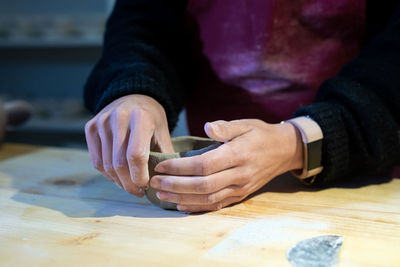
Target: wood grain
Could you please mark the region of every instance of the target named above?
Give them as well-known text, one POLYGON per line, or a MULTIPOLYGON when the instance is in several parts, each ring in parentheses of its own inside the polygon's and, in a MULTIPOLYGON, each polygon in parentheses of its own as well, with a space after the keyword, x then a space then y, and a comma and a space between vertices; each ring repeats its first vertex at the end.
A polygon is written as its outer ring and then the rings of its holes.
POLYGON ((166 211, 152 205, 145 199, 139 199, 124 192, 92 169, 88 153, 84 151, 12 144, 4 144, 0 150, 0 266, 65 266, 88 265, 111 266, 216 266, 290 266, 286 258, 286 252, 296 241, 324 234, 335 234, 344 236, 344 243, 341 251, 339 266, 400 266, 400 179, 365 178, 333 188, 313 189, 304 186, 290 176, 278 177, 254 196, 239 204, 216 212, 192 215, 174 211, 166 211))

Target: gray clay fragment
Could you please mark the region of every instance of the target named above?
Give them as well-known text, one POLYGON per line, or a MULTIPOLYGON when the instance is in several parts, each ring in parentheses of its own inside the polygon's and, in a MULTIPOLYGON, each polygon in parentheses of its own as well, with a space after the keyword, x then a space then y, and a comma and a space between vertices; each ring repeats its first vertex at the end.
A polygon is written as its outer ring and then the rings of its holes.
MULTIPOLYGON (((202 154, 214 149, 222 144, 211 139, 205 138, 195 137, 189 136, 180 137, 172 138, 172 142, 174 149, 175 153, 167 153, 151 152, 149 158, 148 166, 150 178, 159 173, 154 171, 155 166, 159 163, 165 160, 176 158, 189 157, 202 154)), ((177 208, 176 204, 174 203, 163 201, 157 198, 156 193, 157 191, 150 186, 146 191, 146 196, 150 202, 162 208, 172 210, 176 210, 177 208)))
POLYGON ((339 255, 340 249, 343 243, 343 237, 335 235, 328 235, 324 236, 321 236, 308 239, 299 242, 289 249, 287 253, 287 257, 289 261, 293 266, 298 267, 331 267, 335 266, 338 262, 339 255))

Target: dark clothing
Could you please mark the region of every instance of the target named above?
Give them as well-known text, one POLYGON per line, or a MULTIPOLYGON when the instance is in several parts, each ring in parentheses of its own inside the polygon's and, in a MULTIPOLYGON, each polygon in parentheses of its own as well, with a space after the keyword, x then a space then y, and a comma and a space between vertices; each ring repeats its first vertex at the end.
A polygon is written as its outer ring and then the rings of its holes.
MULTIPOLYGON (((387 1, 383 4, 371 0, 366 3, 366 28, 363 49, 352 61, 344 66, 337 76, 324 82, 319 88, 316 100, 313 104, 298 109, 294 116, 309 115, 319 124, 324 134, 323 151, 323 171, 317 178, 318 183, 327 183, 354 174, 374 174, 400 163, 400 6, 397 1, 387 1)), ((119 0, 108 22, 105 38, 103 56, 90 76, 85 89, 85 99, 87 107, 96 113, 109 103, 122 96, 135 93, 145 94, 154 98, 164 106, 167 114, 170 130, 176 125, 178 115, 185 103, 185 98, 193 93, 197 59, 192 56, 193 41, 187 33, 186 1, 146 0, 119 0)))

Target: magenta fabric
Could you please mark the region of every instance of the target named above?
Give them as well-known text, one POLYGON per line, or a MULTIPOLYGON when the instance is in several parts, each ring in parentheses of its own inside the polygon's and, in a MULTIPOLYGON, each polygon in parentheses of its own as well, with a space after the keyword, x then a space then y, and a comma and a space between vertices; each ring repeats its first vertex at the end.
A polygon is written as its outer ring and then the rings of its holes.
POLYGON ((312 104, 318 88, 323 81, 337 74, 340 68, 360 51, 365 25, 365 0, 359 0, 190 0, 188 8, 188 21, 187 28, 193 39, 194 53, 199 63, 196 80, 197 88, 187 99, 187 111, 188 123, 191 134, 204 137, 203 126, 205 122, 222 119, 227 120, 250 118, 257 118, 269 122, 277 122, 289 118, 300 106, 312 104))
POLYGON ((391 170, 389 174, 389 177, 393 178, 397 178, 400 179, 400 166, 397 166, 392 169, 391 170))

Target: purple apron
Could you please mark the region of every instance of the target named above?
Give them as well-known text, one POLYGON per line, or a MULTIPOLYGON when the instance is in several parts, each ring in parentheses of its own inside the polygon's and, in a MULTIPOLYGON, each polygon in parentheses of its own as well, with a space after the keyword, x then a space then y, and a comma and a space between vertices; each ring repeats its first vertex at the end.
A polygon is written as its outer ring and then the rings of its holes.
POLYGON ((315 97, 317 89, 323 81, 335 75, 343 65, 353 58, 360 51, 365 25, 365 0, 359 0, 190 0, 188 7, 188 20, 187 27, 193 41, 192 45, 198 64, 196 83, 197 87, 187 100, 187 113, 189 129, 192 135, 204 136, 203 126, 205 122, 222 119, 227 120, 250 118, 256 118, 272 123, 287 119, 301 106, 311 104, 315 97))

